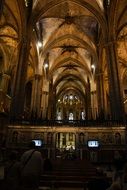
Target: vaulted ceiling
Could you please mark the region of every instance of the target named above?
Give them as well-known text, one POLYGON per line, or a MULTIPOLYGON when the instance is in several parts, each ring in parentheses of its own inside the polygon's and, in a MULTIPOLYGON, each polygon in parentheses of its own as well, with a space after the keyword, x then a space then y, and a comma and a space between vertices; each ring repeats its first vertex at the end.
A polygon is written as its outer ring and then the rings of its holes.
POLYGON ((59 95, 64 89, 65 93, 69 91, 73 93, 85 94, 90 81, 92 91, 96 91, 96 75, 98 71, 98 68, 105 69, 105 61, 100 60, 100 54, 101 50, 99 49, 105 42, 108 32, 114 34, 117 44, 117 49, 118 55, 121 65, 121 72, 126 73, 127 61, 127 0, 33 0, 32 11, 29 13, 29 6, 32 1, 5 0, 5 4, 3 6, 3 13, 0 24, 0 46, 2 57, 1 62, 4 62, 4 68, 0 70, 2 72, 8 72, 13 73, 16 64, 16 59, 18 55, 17 48, 20 44, 21 39, 24 33, 24 28, 27 21, 28 15, 30 15, 32 28, 31 45, 27 76, 27 81, 35 74, 39 74, 43 76, 46 76, 49 81, 53 81, 53 85, 59 95))
MULTIPOLYGON (((53 82, 58 92, 64 89, 74 91, 81 89, 84 93, 86 88, 88 78, 94 80, 91 66, 93 63, 95 66, 98 60, 96 50, 96 46, 98 35, 98 28, 100 24, 98 23, 97 19, 92 12, 85 7, 81 4, 74 1, 59 1, 53 4, 55 5, 45 3, 41 5, 41 1, 36 1, 34 4, 34 11, 35 19, 37 18, 38 20, 36 24, 36 29, 39 39, 42 43, 42 47, 40 49, 40 53, 42 60, 43 65, 45 61, 44 59, 48 55, 49 71, 49 78, 53 78, 53 82)), ((98 11, 102 11, 98 5, 96 1, 94 4, 98 11)), ((90 7, 93 7, 92 3, 90 7)))

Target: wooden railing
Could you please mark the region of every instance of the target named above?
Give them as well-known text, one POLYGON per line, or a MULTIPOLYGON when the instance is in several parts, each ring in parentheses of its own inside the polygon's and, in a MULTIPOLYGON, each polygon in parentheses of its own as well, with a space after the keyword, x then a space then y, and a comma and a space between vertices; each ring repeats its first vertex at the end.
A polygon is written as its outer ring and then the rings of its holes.
POLYGON ((126 126, 127 124, 127 122, 123 121, 111 120, 71 120, 73 121, 65 120, 49 120, 35 119, 27 120, 21 119, 23 120, 18 119, 20 120, 15 119, 11 119, 10 122, 10 124, 14 125, 18 124, 23 125, 32 125, 36 126, 34 125, 43 126, 63 126, 68 125, 73 127, 82 126, 86 127, 89 126, 87 127, 94 126, 104 126, 108 127, 113 126, 126 126))

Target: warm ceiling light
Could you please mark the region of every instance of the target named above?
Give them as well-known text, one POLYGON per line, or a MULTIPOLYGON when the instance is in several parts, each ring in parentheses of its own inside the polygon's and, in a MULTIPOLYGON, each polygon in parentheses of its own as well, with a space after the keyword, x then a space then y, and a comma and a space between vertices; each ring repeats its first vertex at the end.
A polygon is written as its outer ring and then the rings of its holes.
POLYGON ((28 7, 28 0, 25 0, 25 6, 28 7))
POLYGON ((41 42, 37 42, 39 43, 37 44, 40 49, 42 47, 42 43, 41 42))
POLYGON ((73 95, 70 95, 69 99, 70 97, 71 101, 73 99, 73 95))
POLYGON ((95 69, 95 65, 92 64, 91 67, 93 69, 95 69))
POLYGON ((45 63, 44 66, 45 69, 48 68, 48 63, 45 63))

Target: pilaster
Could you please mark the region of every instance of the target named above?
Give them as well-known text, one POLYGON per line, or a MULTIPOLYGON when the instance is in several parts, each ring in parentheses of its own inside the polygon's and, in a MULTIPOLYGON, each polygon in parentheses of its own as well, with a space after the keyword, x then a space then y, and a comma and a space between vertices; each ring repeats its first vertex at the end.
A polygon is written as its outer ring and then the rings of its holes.
POLYGON ((42 95, 41 106, 41 110, 42 114, 41 112, 42 119, 45 119, 43 120, 47 119, 47 115, 48 103, 48 94, 50 94, 46 91, 42 91, 42 95))
POLYGON ((92 115, 91 104, 91 99, 90 88, 91 90, 90 84, 89 77, 87 80, 88 85, 87 83, 86 97, 86 119, 92 119, 92 115))
POLYGON ((107 63, 108 67, 109 85, 109 92, 110 100, 111 112, 111 116, 113 120, 124 121, 125 117, 124 107, 122 99, 122 94, 121 90, 120 77, 118 60, 116 52, 116 45, 114 41, 112 41, 107 43, 105 48, 107 53, 107 63))
POLYGON ((44 78, 43 79, 43 83, 42 81, 43 84, 42 89, 41 104, 41 113, 42 119, 45 119, 43 120, 47 119, 48 115, 48 107, 49 93, 49 83, 48 79, 44 78))
POLYGON ((100 71, 96 74, 97 88, 97 92, 98 106, 98 116, 100 119, 104 119, 105 117, 104 112, 106 115, 105 110, 106 112, 105 107, 104 92, 104 78, 103 73, 104 72, 100 71))
POLYGON ((32 94, 31 109, 32 115, 37 117, 38 119, 40 111, 40 105, 41 107, 40 103, 41 89, 41 75, 37 74, 35 74, 33 82, 32 90, 32 94))
POLYGON ((26 38, 23 38, 19 45, 19 50, 18 61, 16 71, 14 78, 14 81, 12 93, 12 99, 11 110, 10 115, 11 119, 21 119, 24 109, 24 105, 25 89, 25 85, 27 73, 27 65, 29 56, 30 46, 30 41, 29 37, 24 37, 26 38))

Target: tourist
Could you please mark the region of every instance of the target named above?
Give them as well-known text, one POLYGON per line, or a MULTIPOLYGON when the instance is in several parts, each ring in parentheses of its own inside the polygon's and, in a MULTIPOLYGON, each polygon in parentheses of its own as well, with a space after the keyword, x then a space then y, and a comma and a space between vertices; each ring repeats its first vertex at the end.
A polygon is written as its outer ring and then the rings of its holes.
POLYGON ((29 150, 25 151, 21 158, 22 167, 21 172, 21 183, 22 189, 25 188, 30 188, 32 190, 37 189, 39 185, 40 177, 42 173, 43 169, 43 161, 41 153, 37 150, 35 148, 35 142, 31 141, 29 146, 30 148, 29 150))
POLYGON ((9 159, 7 163, 5 165, 5 175, 4 179, 3 188, 5 190, 18 190, 20 185, 20 174, 21 164, 18 160, 18 153, 16 151, 12 151, 9 155, 9 159))

